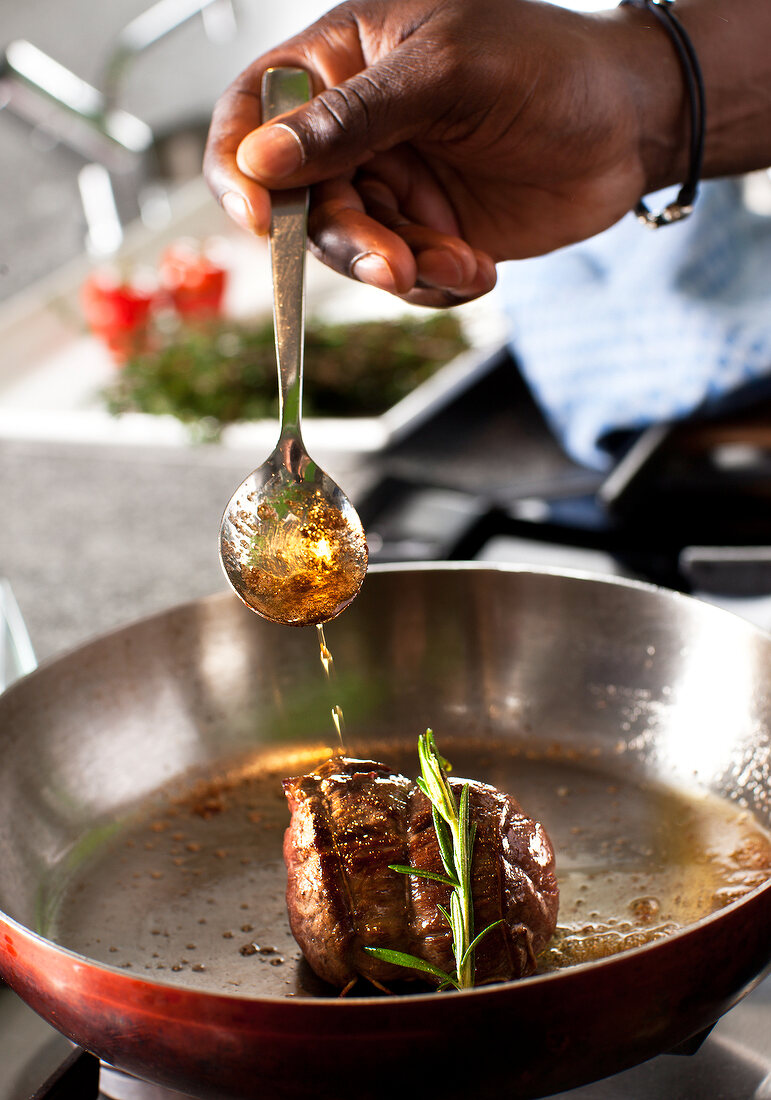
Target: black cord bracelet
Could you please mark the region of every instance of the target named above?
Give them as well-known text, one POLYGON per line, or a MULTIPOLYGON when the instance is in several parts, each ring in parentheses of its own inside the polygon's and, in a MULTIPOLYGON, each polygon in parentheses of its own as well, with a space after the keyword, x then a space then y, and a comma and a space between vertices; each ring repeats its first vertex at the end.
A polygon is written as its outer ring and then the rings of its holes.
POLYGON ((684 219, 692 212, 696 197, 703 163, 705 131, 705 94, 700 65, 691 41, 680 21, 671 10, 674 0, 620 0, 620 6, 630 6, 651 12, 667 32, 677 53, 683 70, 689 102, 690 128, 689 167, 688 175, 675 200, 658 213, 652 213, 642 199, 636 204, 635 213, 639 220, 649 228, 656 228, 684 219))

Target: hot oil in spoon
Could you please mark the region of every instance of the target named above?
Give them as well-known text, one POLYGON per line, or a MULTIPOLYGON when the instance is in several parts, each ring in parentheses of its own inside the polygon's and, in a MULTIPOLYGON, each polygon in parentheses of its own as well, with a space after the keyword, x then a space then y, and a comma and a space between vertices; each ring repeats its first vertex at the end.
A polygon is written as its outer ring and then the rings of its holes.
MULTIPOLYGON (((332 654, 327 646, 323 626, 318 622, 317 631, 321 663, 328 681, 332 683, 334 676, 334 660, 332 654)), ((344 734, 345 726, 342 708, 337 703, 331 710, 332 720, 338 736, 340 753, 345 753, 344 734)))
POLYGON ((243 502, 235 496, 228 507, 228 532, 221 544, 222 560, 231 583, 237 580, 236 590, 247 605, 271 621, 301 625, 326 621, 340 613, 356 596, 366 573, 368 554, 366 541, 360 522, 350 506, 342 511, 327 500, 321 490, 296 481, 283 470, 263 488, 245 493, 243 502))

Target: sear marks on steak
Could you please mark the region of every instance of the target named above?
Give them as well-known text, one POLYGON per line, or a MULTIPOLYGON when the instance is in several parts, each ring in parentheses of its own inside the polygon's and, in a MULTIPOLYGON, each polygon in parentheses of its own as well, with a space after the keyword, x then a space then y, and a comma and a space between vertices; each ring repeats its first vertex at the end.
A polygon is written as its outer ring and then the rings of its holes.
POLYGON ((363 952, 364 946, 385 946, 402 939, 406 896, 406 876, 390 870, 388 864, 404 861, 406 846, 406 809, 412 783, 376 762, 349 759, 337 756, 330 759, 309 775, 283 781, 292 816, 284 841, 284 857, 288 873, 287 898, 291 930, 309 963, 319 976, 334 985, 345 986, 359 974, 378 980, 392 978, 396 969, 363 952))
MULTIPOLYGON (((421 869, 443 872, 429 801, 412 781, 377 762, 334 756, 308 775, 283 781, 292 817, 284 838, 284 857, 288 872, 287 901, 291 930, 310 965, 323 980, 342 988, 361 976, 379 983, 403 979, 428 980, 422 975, 373 957, 363 947, 385 947, 413 954, 449 972, 454 969, 451 932, 438 906, 449 907, 449 886, 390 870, 389 864, 406 864, 421 869)), ((476 950, 476 985, 523 977, 535 971, 536 956, 555 932, 559 897, 552 846, 542 826, 525 815, 515 799, 486 784, 468 780, 471 820, 478 825, 471 870, 476 931, 499 919, 504 922, 485 936, 476 950)), ((457 800, 465 780, 450 780, 457 800)))

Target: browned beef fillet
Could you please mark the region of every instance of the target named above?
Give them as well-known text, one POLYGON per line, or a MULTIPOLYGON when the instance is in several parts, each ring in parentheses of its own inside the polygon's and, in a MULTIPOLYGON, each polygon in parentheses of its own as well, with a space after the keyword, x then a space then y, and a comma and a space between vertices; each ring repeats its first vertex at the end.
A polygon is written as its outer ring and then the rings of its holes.
POLYGON ((389 870, 389 864, 406 862, 407 801, 413 784, 380 764, 336 756, 308 775, 283 781, 292 816, 284 841, 284 857, 288 873, 287 898, 291 930, 312 968, 327 982, 343 987, 359 974, 379 980, 391 979, 400 969, 382 962, 362 951, 364 946, 389 946, 402 941, 408 884, 402 874, 389 870))
MULTIPOLYGON (((454 968, 451 933, 438 905, 449 906, 450 887, 388 869, 393 862, 439 872, 443 871, 429 801, 411 781, 378 763, 336 756, 308 775, 283 781, 292 816, 284 841, 284 856, 288 872, 287 901, 291 929, 308 962, 320 977, 341 988, 360 975, 380 982, 421 976, 368 955, 364 946, 386 947, 411 953, 449 972, 454 968)), ((472 865, 472 887, 477 931, 500 919, 504 922, 485 937, 476 951, 476 983, 481 984, 521 977, 534 971, 536 955, 552 936, 556 925, 558 895, 552 846, 542 826, 524 815, 516 800, 485 784, 469 781, 471 819, 478 825, 472 865)), ((457 798, 464 781, 451 780, 457 798)))

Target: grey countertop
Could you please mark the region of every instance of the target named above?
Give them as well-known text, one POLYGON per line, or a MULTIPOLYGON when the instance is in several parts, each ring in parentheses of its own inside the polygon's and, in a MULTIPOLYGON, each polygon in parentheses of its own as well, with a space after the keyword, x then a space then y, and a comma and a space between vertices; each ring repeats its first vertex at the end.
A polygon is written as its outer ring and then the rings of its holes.
MULTIPOLYGON (((219 447, 179 448, 98 447, 83 445, 0 441, 0 575, 10 581, 39 660, 47 659, 106 631, 176 604, 224 590, 227 586, 219 564, 217 537, 222 510, 241 479, 265 456, 229 452, 219 447)), ((315 456, 353 498, 368 476, 366 465, 351 456, 315 456)))

